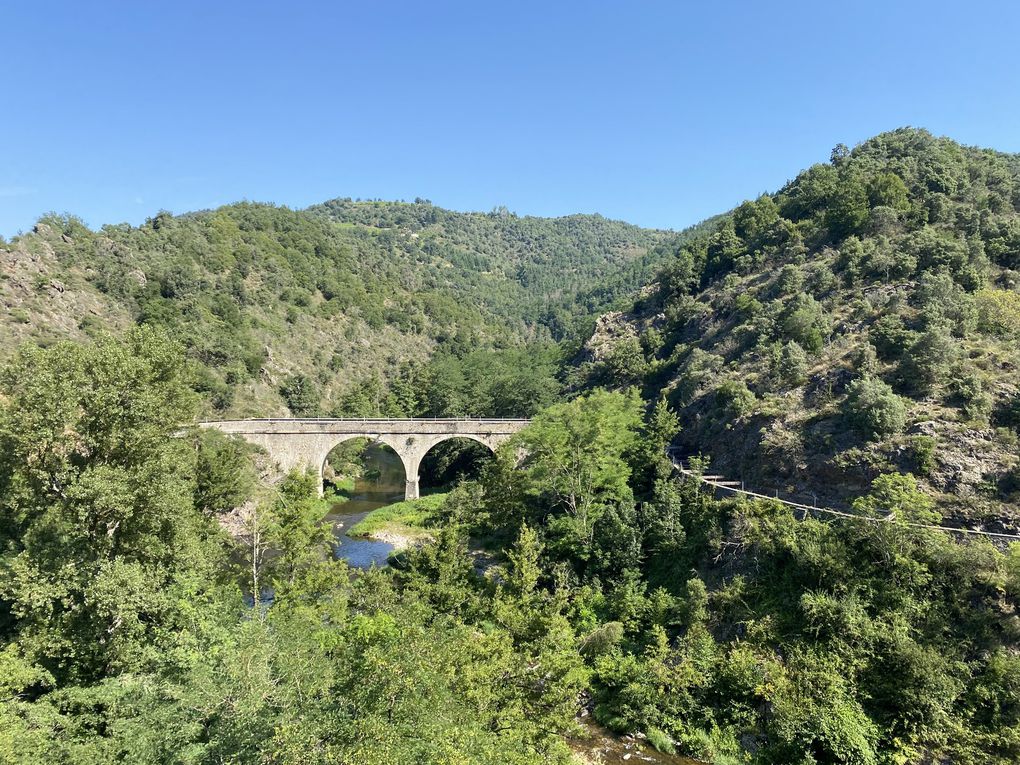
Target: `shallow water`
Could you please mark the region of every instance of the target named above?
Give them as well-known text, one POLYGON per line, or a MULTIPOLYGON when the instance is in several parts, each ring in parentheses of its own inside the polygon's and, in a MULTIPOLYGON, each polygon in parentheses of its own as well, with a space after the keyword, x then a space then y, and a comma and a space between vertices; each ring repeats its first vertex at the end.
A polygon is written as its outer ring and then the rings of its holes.
POLYGON ((705 765, 698 761, 677 755, 671 755, 658 752, 644 741, 628 736, 614 734, 588 718, 581 722, 587 733, 586 737, 571 740, 571 747, 588 762, 604 765, 639 765, 646 763, 653 765, 705 765))
POLYGON ((398 456, 388 449, 370 446, 364 452, 364 476, 356 480, 350 500, 335 503, 323 520, 332 525, 335 540, 334 555, 345 560, 352 566, 358 568, 369 568, 373 565, 384 566, 394 547, 388 543, 367 539, 351 538, 346 533, 373 510, 404 499, 405 478, 402 464, 398 456))

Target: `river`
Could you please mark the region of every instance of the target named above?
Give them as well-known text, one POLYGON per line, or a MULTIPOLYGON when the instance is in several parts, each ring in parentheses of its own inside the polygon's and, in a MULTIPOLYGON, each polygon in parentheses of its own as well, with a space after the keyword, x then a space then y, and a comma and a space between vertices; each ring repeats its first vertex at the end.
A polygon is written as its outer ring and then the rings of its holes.
POLYGON ((398 456, 387 448, 369 444, 363 453, 364 467, 363 475, 356 480, 350 499, 335 503, 323 520, 332 526, 335 541, 334 554, 356 568, 368 568, 373 565, 384 566, 394 547, 386 542, 348 537, 347 532, 372 511, 380 507, 403 500, 405 485, 404 469, 398 456))
MULTIPOLYGON (((404 498, 404 470, 399 457, 387 448, 371 445, 363 453, 364 465, 363 476, 356 480, 350 499, 335 503, 323 520, 331 524, 335 540, 334 554, 356 568, 386 565, 393 546, 384 542, 349 537, 347 532, 372 511, 404 498)), ((657 752, 638 740, 613 734, 588 719, 585 723, 589 738, 571 741, 573 749, 588 761, 608 765, 643 763, 654 765, 700 765, 696 761, 657 752)))

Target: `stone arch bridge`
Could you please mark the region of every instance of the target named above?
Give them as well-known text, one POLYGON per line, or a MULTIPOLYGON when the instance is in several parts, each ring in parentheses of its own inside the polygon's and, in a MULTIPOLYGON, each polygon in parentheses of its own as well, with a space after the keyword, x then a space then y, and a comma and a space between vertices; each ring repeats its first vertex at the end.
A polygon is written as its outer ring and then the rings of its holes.
POLYGON ((215 428, 225 433, 239 436, 252 443, 265 449, 284 472, 299 468, 311 468, 318 471, 320 494, 322 490, 322 471, 329 452, 340 443, 357 438, 365 438, 388 445, 401 459, 405 472, 405 499, 419 498, 419 468, 424 455, 439 443, 454 438, 469 438, 493 450, 527 425, 528 419, 418 419, 257 419, 202 422, 199 426, 215 428))

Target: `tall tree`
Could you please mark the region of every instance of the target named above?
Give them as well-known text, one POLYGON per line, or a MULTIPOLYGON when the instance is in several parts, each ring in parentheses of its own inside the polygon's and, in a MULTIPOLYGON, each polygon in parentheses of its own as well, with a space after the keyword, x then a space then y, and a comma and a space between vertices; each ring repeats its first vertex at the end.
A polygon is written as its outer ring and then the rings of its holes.
POLYGON ((175 432, 191 417, 193 404, 181 349, 157 332, 138 328, 122 344, 107 337, 92 345, 62 343, 48 349, 24 348, 0 375, 0 594, 9 617, 1 622, 2 637, 17 642, 29 659, 59 676, 89 679, 140 665, 159 640, 175 609, 173 591, 186 580, 208 574, 206 519, 193 508, 195 453, 175 432))

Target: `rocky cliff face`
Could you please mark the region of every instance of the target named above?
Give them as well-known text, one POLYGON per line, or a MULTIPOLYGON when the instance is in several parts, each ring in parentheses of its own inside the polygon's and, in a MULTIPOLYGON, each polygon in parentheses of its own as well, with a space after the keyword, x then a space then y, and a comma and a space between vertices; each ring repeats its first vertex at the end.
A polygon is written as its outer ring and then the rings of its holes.
POLYGON ((61 264, 46 235, 53 235, 44 224, 37 238, 23 239, 15 246, 0 249, 0 305, 3 309, 3 319, 0 323, 0 353, 7 354, 21 342, 30 341, 45 344, 61 338, 84 338, 91 329, 106 328, 112 331, 121 330, 130 324, 128 313, 89 284, 86 275, 80 270, 61 264))

